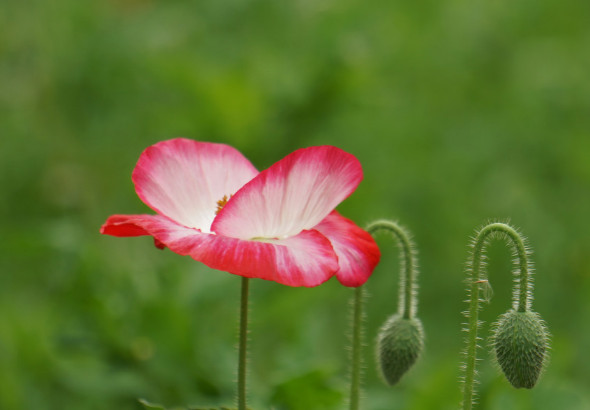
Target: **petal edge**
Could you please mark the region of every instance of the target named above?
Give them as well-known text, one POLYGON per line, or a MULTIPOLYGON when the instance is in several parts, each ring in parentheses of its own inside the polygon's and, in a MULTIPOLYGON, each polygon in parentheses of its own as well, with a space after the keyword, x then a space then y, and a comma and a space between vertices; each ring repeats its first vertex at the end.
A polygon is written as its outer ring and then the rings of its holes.
POLYGON ((202 142, 184 138, 176 138, 157 143, 145 149, 133 170, 132 177, 137 194, 143 202, 159 214, 166 216, 179 223, 186 226, 208 231, 215 216, 216 204, 225 195, 230 196, 259 173, 239 151, 228 145, 216 143, 202 142))
POLYGON ((158 215, 116 215, 109 218, 101 230, 102 233, 117 236, 127 236, 150 235, 154 237, 156 245, 160 244, 181 255, 188 255, 212 268, 251 278, 258 278, 277 282, 286 285, 312 287, 319 285, 333 276, 338 269, 338 260, 330 241, 316 230, 304 231, 293 237, 281 240, 263 241, 252 241, 226 237, 219 235, 203 233, 198 230, 180 225, 165 217, 158 215))
POLYGON ((331 145, 298 149, 259 174, 236 193, 219 213, 213 222, 211 230, 219 234, 242 239, 259 238, 284 238, 296 235, 302 231, 311 229, 325 218, 336 206, 353 192, 363 178, 362 168, 359 161, 351 154, 331 145))
POLYGON ((338 212, 334 211, 319 224, 314 228, 329 239, 339 259, 339 269, 335 275, 342 285, 350 287, 357 287, 363 285, 369 278, 380 259, 380 251, 376 243, 370 234, 359 227, 352 221, 342 216, 338 212))

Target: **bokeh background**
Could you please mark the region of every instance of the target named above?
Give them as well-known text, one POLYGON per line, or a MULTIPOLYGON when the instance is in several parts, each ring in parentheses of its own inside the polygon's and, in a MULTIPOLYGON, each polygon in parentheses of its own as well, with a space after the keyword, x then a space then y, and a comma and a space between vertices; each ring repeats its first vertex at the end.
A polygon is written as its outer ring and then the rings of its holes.
MULTIPOLYGON (((378 327, 397 307, 398 257, 393 240, 379 236, 383 259, 368 285, 365 409, 454 409, 458 407, 464 270, 469 240, 475 229, 490 219, 509 220, 529 237, 537 270, 534 307, 546 321, 553 335, 552 361, 534 390, 513 390, 494 367, 485 348, 480 353, 480 409, 590 409, 590 217, 590 2, 577 0, 465 1, 251 0, 154 1, 3 0, 0 7, 0 409, 139 409, 138 397, 170 407, 232 405, 234 393, 239 278, 154 247, 151 239, 101 237, 99 227, 110 214, 150 212, 135 195, 129 175, 142 149, 155 142, 178 136, 232 144, 261 170, 299 147, 332 143, 356 155, 364 165, 365 181, 338 209, 362 226, 378 218, 396 219, 414 233, 421 264, 419 313, 427 334, 426 349, 420 361, 395 389, 384 386, 376 375, 372 346, 378 327)), ((340 409, 346 400, 349 301, 353 292, 333 281, 312 289, 291 288, 259 280, 252 282, 250 400, 255 409, 340 409)), ((510 256, 502 243, 491 245, 489 271, 495 297, 482 313, 484 338, 490 323, 510 306, 510 256)))

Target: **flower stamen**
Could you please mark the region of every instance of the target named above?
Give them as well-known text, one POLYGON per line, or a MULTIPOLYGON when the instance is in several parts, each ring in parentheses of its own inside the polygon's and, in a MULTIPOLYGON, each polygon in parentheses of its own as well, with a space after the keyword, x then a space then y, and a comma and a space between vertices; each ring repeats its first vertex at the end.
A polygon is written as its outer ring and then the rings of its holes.
POLYGON ((216 216, 227 203, 232 196, 230 193, 229 199, 227 195, 224 195, 222 199, 221 199, 216 202, 217 206, 215 213, 216 216))

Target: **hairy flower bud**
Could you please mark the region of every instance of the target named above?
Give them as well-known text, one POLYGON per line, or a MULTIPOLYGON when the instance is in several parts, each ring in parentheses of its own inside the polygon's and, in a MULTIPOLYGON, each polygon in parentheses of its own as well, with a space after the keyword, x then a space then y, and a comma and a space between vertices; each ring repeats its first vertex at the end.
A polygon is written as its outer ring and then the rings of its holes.
POLYGON ((378 334, 377 347, 377 358, 383 378, 391 386, 396 384, 415 362, 423 349, 424 341, 423 327, 419 319, 415 318, 409 319, 405 319, 397 314, 390 317, 385 323, 378 334))
POLYGON ((500 317, 493 338, 493 346, 498 363, 509 382, 516 388, 532 388, 536 383, 542 370, 548 347, 548 336, 545 326, 537 313, 530 311, 521 312, 511 309, 500 317))

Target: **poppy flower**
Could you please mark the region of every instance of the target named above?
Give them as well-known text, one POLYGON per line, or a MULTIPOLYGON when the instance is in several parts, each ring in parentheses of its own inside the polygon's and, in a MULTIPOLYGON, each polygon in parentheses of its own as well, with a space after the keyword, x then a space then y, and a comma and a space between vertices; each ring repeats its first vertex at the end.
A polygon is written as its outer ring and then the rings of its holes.
POLYGON ((352 155, 332 146, 311 147, 297 150, 260 173, 239 151, 227 145, 178 138, 151 145, 142 153, 132 174, 137 196, 158 214, 116 215, 109 217, 101 229, 101 233, 121 237, 151 235, 159 248, 167 248, 181 255, 188 255, 212 268, 250 278, 260 278, 291 286, 317 286, 335 275, 344 286, 359 287, 369 278, 380 257, 379 249, 370 235, 333 209, 354 191, 362 179, 362 169, 358 160, 352 155))

